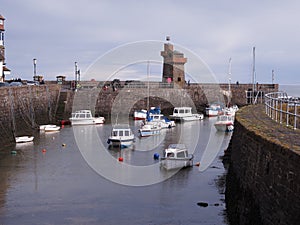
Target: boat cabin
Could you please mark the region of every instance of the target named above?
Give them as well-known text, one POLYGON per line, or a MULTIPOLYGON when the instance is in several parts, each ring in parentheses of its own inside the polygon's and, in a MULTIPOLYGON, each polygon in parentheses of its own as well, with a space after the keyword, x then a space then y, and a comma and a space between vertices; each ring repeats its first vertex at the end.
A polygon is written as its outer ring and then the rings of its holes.
POLYGON ((192 115, 192 108, 190 107, 175 107, 173 111, 173 116, 181 116, 192 115))
POLYGON ((115 128, 112 130, 111 137, 128 137, 133 135, 131 129, 129 128, 115 128))
POLYGON ((92 115, 90 110, 82 110, 78 111, 74 112, 76 113, 72 113, 72 118, 85 119, 86 119, 92 118, 92 115))
POLYGON ((180 158, 184 159, 189 157, 188 151, 184 144, 172 144, 166 149, 165 150, 165 158, 169 158, 180 159, 180 158))

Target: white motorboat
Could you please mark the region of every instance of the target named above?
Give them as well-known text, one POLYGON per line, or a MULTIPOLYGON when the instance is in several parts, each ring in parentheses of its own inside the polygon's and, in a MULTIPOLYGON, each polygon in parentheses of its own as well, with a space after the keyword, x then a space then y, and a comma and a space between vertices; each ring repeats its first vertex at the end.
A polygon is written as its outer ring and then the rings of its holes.
POLYGON ((148 118, 148 124, 157 124, 159 127, 164 128, 169 128, 174 127, 176 126, 175 121, 172 121, 170 120, 162 114, 150 114, 148 118))
POLYGON ((127 125, 117 125, 113 127, 111 134, 108 139, 107 143, 113 147, 117 147, 121 148, 128 147, 132 145, 134 140, 134 135, 129 126, 127 125))
POLYGON ((60 126, 55 125, 51 124, 46 124, 48 125, 41 125, 39 126, 41 133, 42 131, 47 132, 51 132, 58 131, 60 130, 60 126))
POLYGON ((147 115, 147 110, 143 109, 142 110, 136 111, 134 111, 134 120, 145 120, 147 115))
POLYGON ((226 132, 233 131, 234 127, 234 117, 230 115, 221 115, 219 116, 218 116, 217 120, 214 125, 217 130, 219 131, 226 132))
POLYGON ((210 107, 207 107, 205 112, 207 116, 211 117, 215 117, 219 115, 223 114, 223 106, 222 108, 221 104, 215 103, 212 104, 208 106, 210 107))
POLYGON ((230 107, 226 107, 224 110, 224 113, 227 115, 235 116, 235 114, 239 109, 237 105, 234 105, 230 107))
POLYGON ((80 110, 73 113, 72 112, 72 117, 68 119, 71 121, 71 125, 88 125, 103 124, 105 120, 105 118, 103 117, 93 117, 91 111, 89 110, 80 110))
POLYGON ((155 124, 148 124, 149 123, 142 125, 142 126, 139 130, 141 137, 153 136, 154 135, 160 134, 161 127, 154 123, 155 124))
POLYGON ((45 132, 52 132, 59 131, 60 130, 60 126, 55 126, 57 125, 53 126, 46 126, 44 129, 45 132))
POLYGON ((17 143, 21 143, 32 142, 34 138, 33 136, 18 136, 20 137, 15 137, 15 142, 17 143))
POLYGON ((193 155, 188 153, 188 151, 185 145, 183 144, 170 144, 167 149, 165 149, 164 153, 164 157, 161 158, 161 166, 168 170, 175 169, 179 169, 185 167, 192 166, 193 164, 193 155))
POLYGON ((175 107, 172 115, 170 115, 171 118, 178 121, 189 121, 200 120, 204 118, 204 115, 202 114, 193 114, 192 112, 192 108, 190 107, 175 107))
MULTIPOLYGON (((144 109, 141 110, 135 111, 134 112, 134 120, 146 120, 147 118, 148 111, 144 109)), ((149 111, 149 115, 158 114, 162 113, 161 112, 160 108, 158 107, 151 107, 151 109, 149 111)))

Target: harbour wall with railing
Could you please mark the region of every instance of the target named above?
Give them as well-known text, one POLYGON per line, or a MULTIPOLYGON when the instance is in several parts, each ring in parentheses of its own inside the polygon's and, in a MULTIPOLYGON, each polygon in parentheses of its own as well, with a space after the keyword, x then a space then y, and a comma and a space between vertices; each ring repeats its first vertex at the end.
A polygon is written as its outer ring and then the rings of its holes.
POLYGON ((270 225, 294 225, 299 224, 300 218, 300 169, 299 165, 300 159, 300 131, 279 123, 271 119, 265 112, 265 106, 263 104, 242 107, 237 113, 234 128, 234 132, 224 158, 229 160, 229 165, 226 183, 226 203, 230 224, 243 225, 263 224, 270 225))

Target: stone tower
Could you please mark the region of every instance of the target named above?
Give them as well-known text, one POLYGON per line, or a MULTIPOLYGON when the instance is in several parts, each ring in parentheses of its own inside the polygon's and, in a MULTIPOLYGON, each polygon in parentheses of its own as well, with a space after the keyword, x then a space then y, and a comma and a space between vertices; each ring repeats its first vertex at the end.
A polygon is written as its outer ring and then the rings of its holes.
MULTIPOLYGON (((181 87, 183 87, 185 83, 185 76, 184 65, 187 61, 187 58, 184 58, 184 54, 175 50, 174 49, 173 45, 168 42, 164 44, 164 51, 161 51, 161 55, 164 59, 163 67, 163 71, 162 82, 169 83, 173 83, 181 87)), ((167 41, 169 41, 169 37, 167 37, 167 41)))

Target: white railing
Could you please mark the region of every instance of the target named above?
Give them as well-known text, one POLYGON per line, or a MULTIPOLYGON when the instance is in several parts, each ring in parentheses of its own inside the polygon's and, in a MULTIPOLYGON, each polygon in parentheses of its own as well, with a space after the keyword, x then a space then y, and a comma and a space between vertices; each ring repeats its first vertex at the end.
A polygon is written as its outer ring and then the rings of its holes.
POLYGON ((298 114, 298 109, 300 109, 300 102, 299 98, 294 98, 288 97, 286 93, 284 92, 272 92, 274 93, 269 93, 265 95, 265 106, 266 114, 271 118, 277 122, 286 124, 286 126, 292 126, 294 130, 300 127, 300 114, 298 114))

